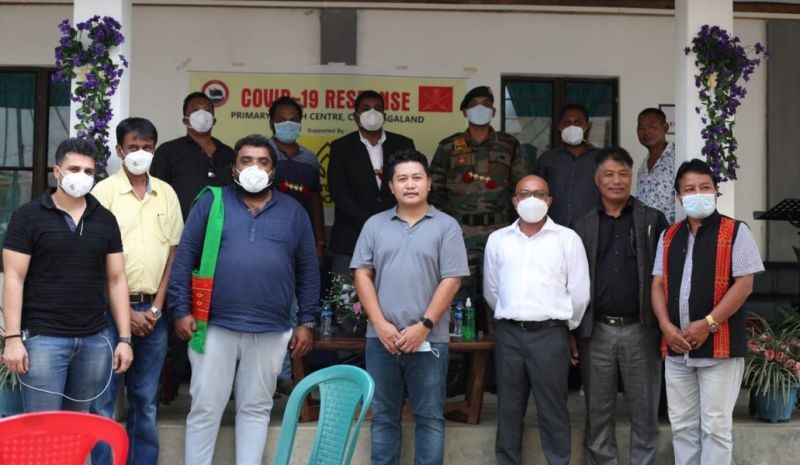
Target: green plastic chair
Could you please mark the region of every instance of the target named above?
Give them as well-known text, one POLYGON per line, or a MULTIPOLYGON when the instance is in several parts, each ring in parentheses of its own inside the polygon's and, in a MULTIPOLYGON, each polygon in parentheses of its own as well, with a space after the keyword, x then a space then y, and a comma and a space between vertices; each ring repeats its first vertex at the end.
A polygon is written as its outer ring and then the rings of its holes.
POLYGON ((346 465, 350 463, 364 418, 373 398, 374 390, 374 381, 365 370, 350 365, 336 365, 315 372, 303 379, 293 390, 287 404, 280 432, 279 442, 272 465, 289 465, 292 453, 302 403, 312 390, 319 388, 320 394, 320 412, 317 427, 316 436, 308 463, 316 465, 346 465), (355 420, 356 411, 360 407, 360 412, 355 420))

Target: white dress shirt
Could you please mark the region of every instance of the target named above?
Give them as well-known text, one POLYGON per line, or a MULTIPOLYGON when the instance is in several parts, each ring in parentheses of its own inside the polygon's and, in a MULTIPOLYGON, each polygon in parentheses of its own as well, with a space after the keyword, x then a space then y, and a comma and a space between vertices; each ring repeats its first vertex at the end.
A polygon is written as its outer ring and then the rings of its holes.
MULTIPOLYGON (((361 141, 365 146, 368 152, 374 172, 375 171, 380 169, 382 173, 383 163, 383 152, 382 145, 386 139, 386 134, 384 130, 377 144, 374 146, 359 132, 359 136, 361 141)), ((378 188, 380 190, 382 181, 381 177, 376 174, 376 180, 378 188)))
POLYGON ((566 320, 570 329, 578 328, 590 300, 590 283, 588 262, 583 244, 578 235, 572 230, 557 224, 548 217, 540 231, 530 237, 522 233, 516 221, 511 225, 496 231, 489 236, 484 253, 484 298, 493 309, 495 318, 521 321, 566 320))

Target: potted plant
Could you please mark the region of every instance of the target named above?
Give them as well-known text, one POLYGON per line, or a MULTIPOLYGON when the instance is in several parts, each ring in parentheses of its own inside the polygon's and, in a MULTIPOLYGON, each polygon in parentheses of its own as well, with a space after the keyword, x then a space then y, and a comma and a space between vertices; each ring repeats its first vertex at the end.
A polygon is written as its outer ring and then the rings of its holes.
MULTIPOLYGON (((21 389, 16 374, 12 373, 5 365, 0 364, 0 417, 22 413, 21 389)), ((0 326, 0 355, 4 351, 5 345, 5 333, 4 328, 0 326)))
POLYGON ((800 381, 800 318, 795 312, 779 312, 778 318, 771 324, 761 317, 756 316, 748 332, 745 362, 744 382, 755 391, 756 410, 760 419, 774 423, 789 421, 793 412, 800 381))
POLYGON ((366 314, 363 310, 354 286, 348 278, 337 274, 333 274, 330 288, 327 294, 327 298, 333 308, 337 321, 345 333, 355 335, 364 335, 366 330, 366 323, 367 319, 366 314))

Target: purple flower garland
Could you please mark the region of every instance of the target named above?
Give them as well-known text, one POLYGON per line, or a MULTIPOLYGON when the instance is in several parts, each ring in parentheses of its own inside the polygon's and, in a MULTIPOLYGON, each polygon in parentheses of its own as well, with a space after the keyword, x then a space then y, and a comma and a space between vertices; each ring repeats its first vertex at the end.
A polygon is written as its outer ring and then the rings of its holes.
POLYGON ((124 42, 120 23, 109 16, 101 17, 96 15, 84 22, 78 23, 74 29, 67 20, 62 21, 58 27, 62 34, 59 44, 55 49, 56 66, 57 70, 53 75, 53 81, 67 83, 77 78, 75 89, 70 94, 70 99, 81 105, 76 111, 76 116, 79 121, 75 126, 77 137, 87 139, 93 142, 97 148, 99 156, 96 172, 99 178, 105 177, 110 152, 108 148, 109 124, 113 115, 110 98, 116 91, 123 73, 123 67, 128 68, 128 62, 122 54, 118 55, 121 65, 114 62, 111 57, 111 50, 124 42), (78 69, 86 67, 85 76, 78 74, 78 69))
POLYGON ((694 53, 696 57, 695 64, 699 70, 699 74, 695 76, 695 85, 699 90, 700 100, 704 108, 696 107, 695 112, 705 115, 700 119, 706 127, 700 132, 705 142, 702 152, 710 166, 718 183, 737 179, 736 170, 739 166, 737 160, 736 152, 738 145, 733 133, 735 113, 742 100, 748 94, 744 86, 739 84, 739 80, 749 81, 750 76, 761 63, 759 56, 769 60, 769 55, 761 44, 757 43, 751 47, 743 47, 739 38, 731 35, 725 30, 717 26, 704 25, 692 42, 691 46, 684 49, 685 54, 694 53), (747 54, 752 51, 752 57, 747 54))

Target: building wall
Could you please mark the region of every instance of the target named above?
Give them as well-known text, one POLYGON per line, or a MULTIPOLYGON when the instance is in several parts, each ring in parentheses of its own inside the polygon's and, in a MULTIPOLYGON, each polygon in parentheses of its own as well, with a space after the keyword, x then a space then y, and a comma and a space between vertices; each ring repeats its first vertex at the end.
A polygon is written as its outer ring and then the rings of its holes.
MULTIPOLYGON (((358 19, 357 67, 318 66, 320 54, 319 9, 295 9, 134 5, 130 112, 154 120, 164 141, 185 133, 180 122, 180 103, 188 90, 188 71, 299 72, 335 71, 428 76, 468 76, 468 86, 488 84, 499 91, 501 74, 561 75, 619 77, 620 143, 634 155, 638 165, 645 154, 635 136, 636 116, 643 107, 674 102, 674 19, 670 16, 644 15, 617 15, 519 12, 511 13, 393 10, 359 10, 358 19)), ((766 67, 755 74, 748 86, 749 94, 737 117, 736 134, 739 140, 741 168, 735 191, 735 216, 748 220, 764 254, 765 250, 765 225, 752 221, 752 210, 766 208, 766 67)), ((0 65, 52 65, 53 48, 58 40, 57 22, 72 15, 71 6, 2 6, 0 17, 0 43, 19 45, 0 47, 0 65)), ((734 29, 746 44, 766 41, 766 21, 757 19, 736 19, 734 29)))

